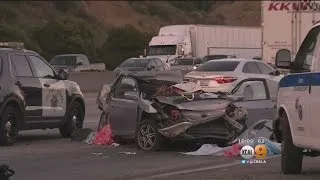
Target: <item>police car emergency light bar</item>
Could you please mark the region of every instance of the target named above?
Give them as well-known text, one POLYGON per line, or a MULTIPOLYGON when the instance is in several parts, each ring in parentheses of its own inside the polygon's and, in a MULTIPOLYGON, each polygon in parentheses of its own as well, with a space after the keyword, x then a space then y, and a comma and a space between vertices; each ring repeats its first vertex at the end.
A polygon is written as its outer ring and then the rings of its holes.
POLYGON ((0 42, 0 47, 6 48, 10 48, 23 49, 24 45, 24 43, 18 42, 0 42))

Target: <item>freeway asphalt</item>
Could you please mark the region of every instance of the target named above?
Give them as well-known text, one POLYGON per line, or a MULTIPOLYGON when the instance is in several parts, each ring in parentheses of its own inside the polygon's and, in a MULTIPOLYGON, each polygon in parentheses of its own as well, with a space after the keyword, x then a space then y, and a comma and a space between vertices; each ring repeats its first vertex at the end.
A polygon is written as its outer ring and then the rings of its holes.
MULTIPOLYGON (((218 179, 231 180, 235 179, 244 180, 285 179, 291 180, 310 179, 320 179, 320 158, 305 158, 303 171, 303 175, 285 176, 280 173, 280 160, 278 156, 267 160, 267 164, 240 164, 240 158, 228 158, 221 156, 189 156, 179 153, 189 151, 182 146, 178 146, 166 151, 149 153, 138 151, 133 144, 120 145, 119 147, 111 147, 91 146, 61 138, 57 130, 38 130, 22 132, 18 142, 14 146, 8 147, 0 147, 0 163, 6 163, 16 170, 16 175, 11 179, 22 180, 32 180, 36 179, 51 180, 102 180, 117 179, 121 180, 138 179, 206 180, 218 179), (136 154, 127 155, 119 152, 135 152, 136 154)), ((85 127, 96 128, 99 117, 99 112, 95 104, 96 94, 85 94, 87 106, 87 110, 85 123, 85 127)))

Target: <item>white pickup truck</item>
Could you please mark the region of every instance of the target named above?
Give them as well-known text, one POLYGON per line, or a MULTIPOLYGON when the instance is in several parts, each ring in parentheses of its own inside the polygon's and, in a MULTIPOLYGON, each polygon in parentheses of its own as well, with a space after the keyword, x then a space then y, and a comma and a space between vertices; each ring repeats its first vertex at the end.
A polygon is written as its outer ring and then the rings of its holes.
POLYGON ((289 75, 283 77, 279 83, 277 102, 278 118, 273 122, 274 135, 278 142, 282 142, 282 146, 281 169, 284 174, 296 174, 301 173, 303 156, 320 156, 320 120, 319 118, 320 106, 320 24, 318 21, 307 34, 300 47, 292 63, 291 59, 292 55, 290 51, 286 49, 282 49, 277 52, 275 60, 276 67, 290 70, 289 75))
POLYGON ((73 72, 90 71, 105 71, 105 64, 103 63, 93 63, 91 64, 86 55, 82 54, 60 54, 62 55, 58 55, 51 59, 49 63, 53 66, 56 70, 63 69, 69 72, 73 72))

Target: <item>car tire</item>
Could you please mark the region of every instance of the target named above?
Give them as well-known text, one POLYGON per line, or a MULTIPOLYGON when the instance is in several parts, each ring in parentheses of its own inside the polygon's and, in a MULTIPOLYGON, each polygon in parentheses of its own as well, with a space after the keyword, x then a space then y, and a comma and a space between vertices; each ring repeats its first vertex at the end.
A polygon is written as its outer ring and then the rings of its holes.
POLYGON ((282 122, 283 131, 281 149, 281 169, 284 174, 300 174, 302 169, 302 162, 303 156, 302 149, 296 147, 293 143, 290 127, 287 116, 284 112, 280 118, 280 122, 282 122))
POLYGON ((67 113, 66 117, 66 121, 59 129, 60 133, 62 137, 70 137, 73 131, 77 128, 82 129, 83 125, 84 117, 84 109, 81 104, 77 101, 74 101, 70 107, 69 113, 67 113))
POLYGON ((150 120, 148 119, 149 120, 144 120, 138 123, 136 131, 135 140, 136 144, 138 149, 145 151, 158 151, 163 149, 165 145, 165 141, 166 141, 165 137, 158 132, 158 127, 155 122, 151 119, 150 120))
POLYGON ((18 136, 18 132, 17 121, 21 119, 21 112, 16 108, 11 106, 7 106, 3 111, 1 115, 1 120, 0 139, 0 145, 6 146, 11 145, 13 145, 16 141, 18 136))

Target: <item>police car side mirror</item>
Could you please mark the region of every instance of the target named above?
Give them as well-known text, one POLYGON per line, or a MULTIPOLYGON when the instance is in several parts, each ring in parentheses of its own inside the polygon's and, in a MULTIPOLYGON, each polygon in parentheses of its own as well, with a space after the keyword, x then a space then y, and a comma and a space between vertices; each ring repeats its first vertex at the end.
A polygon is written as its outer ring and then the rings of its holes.
POLYGON ((291 59, 291 54, 290 50, 286 49, 281 49, 277 51, 275 59, 275 66, 278 68, 287 69, 291 69, 292 64, 291 59))

